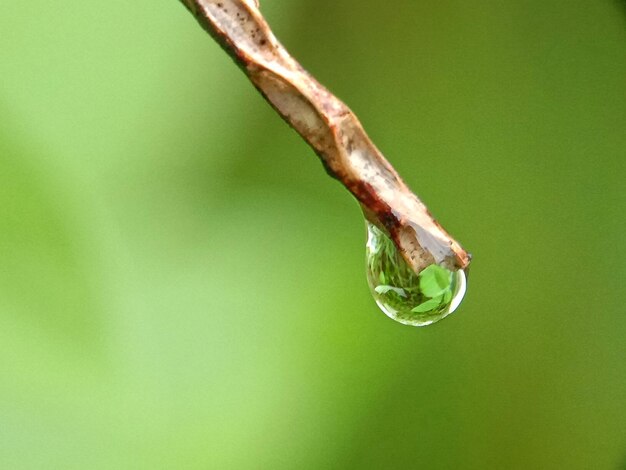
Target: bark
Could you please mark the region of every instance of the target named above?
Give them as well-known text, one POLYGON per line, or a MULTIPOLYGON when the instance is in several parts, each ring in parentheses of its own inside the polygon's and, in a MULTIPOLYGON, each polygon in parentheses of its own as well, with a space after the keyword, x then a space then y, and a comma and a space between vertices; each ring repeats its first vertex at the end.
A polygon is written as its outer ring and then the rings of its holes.
POLYGON ((367 219, 388 233, 410 266, 417 272, 435 262, 451 270, 466 269, 471 257, 435 220, 421 201, 408 187, 368 137, 356 116, 348 107, 313 78, 285 49, 278 41, 260 12, 258 3, 253 0, 181 0, 199 22, 237 63, 254 85, 289 125, 294 128, 319 156, 328 173, 342 183, 359 201, 367 219))

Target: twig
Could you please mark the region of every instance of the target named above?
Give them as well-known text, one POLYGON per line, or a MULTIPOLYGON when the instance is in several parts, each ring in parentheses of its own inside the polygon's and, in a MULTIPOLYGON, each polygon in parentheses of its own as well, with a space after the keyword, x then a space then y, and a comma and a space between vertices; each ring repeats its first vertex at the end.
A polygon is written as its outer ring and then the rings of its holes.
POLYGON ((304 139, 317 153, 329 174, 341 182, 359 200, 367 220, 386 230, 404 257, 416 272, 435 262, 452 270, 466 269, 471 257, 434 219, 420 200, 411 191, 371 141, 353 112, 305 71, 277 40, 259 10, 258 2, 250 0, 181 0, 203 26, 233 58, 271 105, 304 139))

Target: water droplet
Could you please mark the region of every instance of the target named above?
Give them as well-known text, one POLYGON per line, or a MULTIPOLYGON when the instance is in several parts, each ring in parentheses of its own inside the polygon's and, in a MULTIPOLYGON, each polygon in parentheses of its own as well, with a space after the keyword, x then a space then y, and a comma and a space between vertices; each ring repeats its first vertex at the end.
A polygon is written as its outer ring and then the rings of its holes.
POLYGON ((401 323, 414 326, 426 326, 438 321, 455 311, 461 302, 466 290, 466 275, 463 270, 451 271, 437 264, 431 264, 416 274, 402 256, 391 239, 373 224, 367 222, 368 238, 366 247, 367 259, 367 280, 376 303, 387 316, 401 323))

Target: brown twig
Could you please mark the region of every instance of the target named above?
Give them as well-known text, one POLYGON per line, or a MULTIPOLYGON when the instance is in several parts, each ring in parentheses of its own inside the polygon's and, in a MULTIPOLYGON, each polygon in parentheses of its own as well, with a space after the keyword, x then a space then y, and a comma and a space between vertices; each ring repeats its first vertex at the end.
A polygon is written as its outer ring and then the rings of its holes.
POLYGON ((434 219, 420 200, 411 191, 371 141, 353 112, 305 71, 277 40, 259 10, 255 0, 181 0, 203 26, 233 58, 267 100, 285 120, 303 137, 319 156, 329 174, 340 181, 359 201, 368 220, 382 228, 389 234, 404 257, 417 273, 434 262, 453 270, 466 269, 471 257, 434 219))

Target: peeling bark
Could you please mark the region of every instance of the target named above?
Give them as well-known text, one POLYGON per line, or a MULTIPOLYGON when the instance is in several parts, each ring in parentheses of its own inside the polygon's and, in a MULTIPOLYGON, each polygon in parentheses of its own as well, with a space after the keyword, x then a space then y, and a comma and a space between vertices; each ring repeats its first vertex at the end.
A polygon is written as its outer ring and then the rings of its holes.
POLYGON ((410 266, 417 272, 434 262, 452 270, 464 269, 469 265, 470 255, 442 228, 419 199, 408 187, 368 137, 358 119, 348 107, 319 83, 293 59, 275 37, 259 10, 258 2, 254 0, 181 0, 203 26, 232 57, 256 87, 289 125, 295 129, 320 157, 328 173, 342 183, 359 201, 367 219, 388 233, 410 266))

